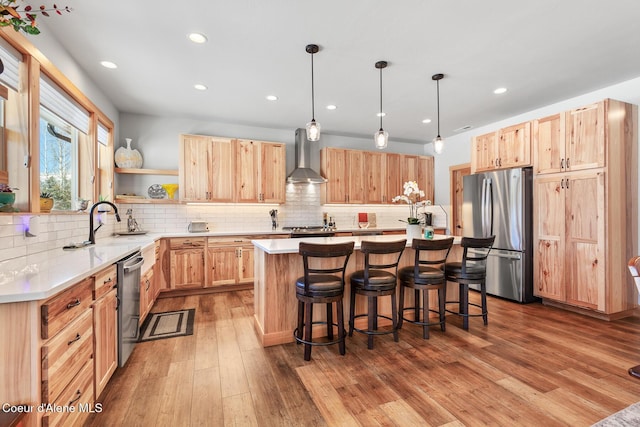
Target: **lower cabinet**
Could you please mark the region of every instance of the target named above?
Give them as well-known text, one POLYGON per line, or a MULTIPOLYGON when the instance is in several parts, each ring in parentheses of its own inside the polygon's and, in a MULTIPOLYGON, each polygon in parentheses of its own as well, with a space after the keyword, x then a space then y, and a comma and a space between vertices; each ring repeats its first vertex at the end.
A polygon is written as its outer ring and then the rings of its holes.
POLYGON ((224 285, 247 284, 253 283, 254 277, 254 269, 253 246, 248 239, 224 239, 218 240, 210 237, 207 246, 207 258, 206 260, 207 270, 205 287, 212 287, 224 285))
POLYGON ((206 242, 206 237, 199 238, 171 238, 169 242, 170 256, 170 286, 171 290, 201 288, 204 284, 204 253, 206 242))
POLYGON ((117 367, 118 348, 117 333, 117 290, 113 289, 94 302, 93 311, 94 341, 95 341, 94 354, 95 376, 95 395, 97 399, 104 389, 117 367))
POLYGON ((140 312, 139 323, 141 326, 150 311, 154 303, 155 299, 155 294, 156 288, 155 283, 154 268, 148 269, 141 278, 140 285, 140 312))

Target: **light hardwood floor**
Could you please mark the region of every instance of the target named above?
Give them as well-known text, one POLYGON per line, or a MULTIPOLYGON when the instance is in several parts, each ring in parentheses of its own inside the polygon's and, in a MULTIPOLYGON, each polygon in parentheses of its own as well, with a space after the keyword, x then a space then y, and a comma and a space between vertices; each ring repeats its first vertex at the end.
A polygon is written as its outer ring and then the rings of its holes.
POLYGON ((634 317, 612 322, 606 322, 538 304, 520 305, 489 297, 489 325, 484 327, 480 318, 471 319, 469 332, 462 330, 458 317, 448 316, 446 333, 432 327, 430 340, 422 340, 419 327, 405 323, 398 343, 393 342, 391 335, 376 337, 374 350, 366 350, 366 337, 357 333, 347 340, 347 355, 340 357, 336 346, 313 348, 311 362, 303 362, 303 347, 292 344, 261 348, 253 331, 253 299, 251 290, 158 300, 152 312, 196 307, 196 321, 193 336, 141 343, 137 346, 125 368, 119 368, 100 398, 105 411, 91 416, 86 426, 303 426, 324 425, 473 426, 477 425, 532 426, 587 426, 640 400, 640 381, 629 376, 626 369, 640 363, 640 318, 634 317))

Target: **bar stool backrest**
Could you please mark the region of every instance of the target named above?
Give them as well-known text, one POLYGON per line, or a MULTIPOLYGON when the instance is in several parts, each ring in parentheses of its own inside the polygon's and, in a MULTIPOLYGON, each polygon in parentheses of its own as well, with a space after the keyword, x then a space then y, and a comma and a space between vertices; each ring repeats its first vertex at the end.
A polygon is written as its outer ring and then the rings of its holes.
POLYGON ((412 248, 415 252, 414 271, 414 277, 418 279, 420 266, 426 266, 434 268, 440 268, 445 263, 453 243, 454 239, 453 236, 445 239, 437 239, 433 240, 421 239, 413 239, 412 244, 412 248))
POLYGON ((397 271, 399 262, 406 245, 406 239, 388 242, 366 241, 362 241, 360 250, 364 255, 365 259, 364 274, 365 287, 369 280, 369 273, 370 269, 378 269, 382 270, 393 269, 396 271, 394 273, 397 277, 397 271), (397 254, 398 255, 390 260, 383 255, 397 254))
POLYGON ((463 237, 461 241, 461 246, 463 247, 462 268, 462 275, 466 274, 468 268, 475 268, 473 269, 481 268, 486 270, 486 260, 493 245, 496 236, 489 236, 491 237, 481 238, 463 237))
POLYGON ((314 275, 331 275, 337 273, 341 273, 342 284, 344 287, 346 267, 354 248, 354 241, 342 243, 332 244, 319 244, 303 242, 299 242, 299 253, 303 258, 305 288, 305 292, 308 292, 310 282, 309 278, 314 275), (337 258, 336 262, 327 264, 321 260, 329 258, 337 258))

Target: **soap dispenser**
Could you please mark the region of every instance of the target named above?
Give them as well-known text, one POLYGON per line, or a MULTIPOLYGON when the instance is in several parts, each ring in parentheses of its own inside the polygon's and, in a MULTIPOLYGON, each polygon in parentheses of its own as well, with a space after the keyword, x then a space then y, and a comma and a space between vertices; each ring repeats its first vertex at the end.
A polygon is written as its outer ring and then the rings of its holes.
POLYGON ((425 223, 424 234, 424 238, 430 240, 434 238, 434 229, 432 225, 432 213, 430 212, 426 212, 425 215, 425 223))

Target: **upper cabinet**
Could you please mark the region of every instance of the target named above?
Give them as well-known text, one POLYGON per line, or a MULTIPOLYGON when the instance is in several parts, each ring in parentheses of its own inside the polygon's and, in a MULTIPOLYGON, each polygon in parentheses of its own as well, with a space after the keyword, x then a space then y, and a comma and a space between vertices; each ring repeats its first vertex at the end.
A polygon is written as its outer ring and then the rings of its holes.
POLYGON ((534 153, 534 168, 536 173, 541 174, 564 172, 605 167, 605 100, 593 104, 544 118, 535 120, 533 125, 534 153))
POLYGON ((286 158, 285 144, 279 143, 195 135, 180 135, 180 167, 179 176, 182 201, 257 203, 285 203, 286 158))
POLYGON ((501 129, 497 131, 474 137, 472 141, 472 173, 497 169, 505 169, 509 168, 531 166, 531 122, 526 122, 501 129))
POLYGON ((324 197, 324 203, 333 204, 391 204, 393 198, 403 192, 402 183, 408 181, 417 181, 420 189, 424 190, 426 199, 433 200, 434 186, 434 166, 433 157, 374 152, 336 148, 323 148, 321 152, 321 174, 328 180, 324 197))

